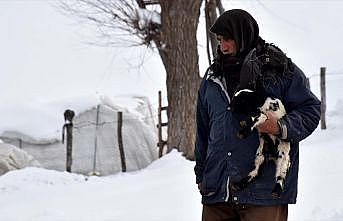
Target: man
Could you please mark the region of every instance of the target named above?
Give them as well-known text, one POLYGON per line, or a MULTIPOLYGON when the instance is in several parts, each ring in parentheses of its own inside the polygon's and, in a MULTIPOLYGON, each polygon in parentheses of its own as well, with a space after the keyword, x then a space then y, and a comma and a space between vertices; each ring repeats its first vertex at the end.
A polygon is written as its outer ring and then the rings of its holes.
POLYGON ((320 102, 306 86, 306 79, 302 71, 278 48, 271 44, 267 44, 259 35, 258 24, 250 14, 243 10, 236 9, 227 11, 220 16, 211 28, 211 32, 215 33, 220 44, 217 57, 207 71, 203 79, 198 92, 197 111, 197 127, 195 153, 196 162, 195 171, 198 187, 202 196, 203 209, 202 220, 207 221, 221 220, 250 221, 286 221, 288 214, 288 204, 296 204, 299 155, 299 142, 311 134, 317 126, 320 118, 320 102), (278 136, 291 144, 290 156, 291 165, 286 177, 284 187, 280 197, 274 197, 271 193, 275 183, 275 165, 272 159, 272 153, 265 151, 265 161, 262 165, 258 176, 244 188, 240 189, 233 188, 232 184, 239 181, 247 175, 254 165, 255 153, 259 143, 258 136, 256 131, 243 140, 236 136, 240 126, 239 119, 233 116, 230 110, 230 101, 238 88, 248 87, 255 88, 258 81, 262 84, 267 95, 281 100, 285 106, 287 114, 278 121, 271 112, 265 113, 269 116, 267 121, 258 127, 260 131, 278 136))

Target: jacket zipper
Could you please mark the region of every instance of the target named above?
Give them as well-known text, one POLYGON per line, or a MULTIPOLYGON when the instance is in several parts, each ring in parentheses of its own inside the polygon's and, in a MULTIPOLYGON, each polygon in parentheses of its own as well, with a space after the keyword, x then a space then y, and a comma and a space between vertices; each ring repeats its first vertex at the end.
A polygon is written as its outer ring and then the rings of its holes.
MULTIPOLYGON (((210 78, 211 80, 219 85, 226 96, 228 100, 229 105, 231 101, 231 100, 224 86, 221 81, 217 78, 210 78)), ((229 106, 228 109, 230 109, 229 106)))
MULTIPOLYGON (((227 98, 228 102, 228 104, 230 104, 231 100, 223 84, 218 78, 214 78, 210 77, 211 80, 219 85, 227 98)), ((229 176, 228 174, 226 185, 226 197, 224 198, 225 202, 228 202, 229 198, 229 176)), ((228 105, 227 110, 230 110, 230 106, 228 105)))

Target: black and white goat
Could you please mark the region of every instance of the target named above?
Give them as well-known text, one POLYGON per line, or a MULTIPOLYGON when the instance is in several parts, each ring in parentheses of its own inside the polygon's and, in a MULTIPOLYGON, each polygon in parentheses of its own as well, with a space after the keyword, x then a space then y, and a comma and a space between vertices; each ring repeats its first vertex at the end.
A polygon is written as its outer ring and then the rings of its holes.
MULTIPOLYGON (((240 121, 241 130, 237 134, 239 138, 246 138, 259 125, 268 120, 266 113, 268 111, 274 112, 275 116, 279 119, 286 114, 285 108, 279 99, 268 97, 260 93, 247 89, 243 89, 234 94, 231 104, 231 111, 235 114, 241 114, 245 116, 245 120, 240 121)), ((275 155, 274 161, 276 165, 275 182, 276 182, 272 193, 273 197, 280 197, 284 187, 285 178, 290 165, 290 159, 289 155, 290 149, 290 144, 280 139, 276 136, 269 134, 258 132, 259 136, 259 145, 256 152, 255 163, 255 167, 247 176, 237 183, 232 184, 234 189, 241 189, 245 187, 258 175, 261 164, 265 161, 264 150, 266 142, 271 146, 275 155)))

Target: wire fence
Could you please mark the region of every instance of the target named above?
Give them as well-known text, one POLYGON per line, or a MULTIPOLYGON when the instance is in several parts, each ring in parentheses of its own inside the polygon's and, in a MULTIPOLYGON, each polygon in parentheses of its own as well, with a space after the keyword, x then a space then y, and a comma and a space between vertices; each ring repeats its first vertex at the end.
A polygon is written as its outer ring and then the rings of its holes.
MULTIPOLYGON (((78 115, 74 118, 72 137, 73 135, 72 146, 72 172, 87 174, 91 173, 105 175, 112 174, 121 171, 121 166, 117 127, 119 122, 117 114, 118 112, 103 105, 99 105, 99 108, 93 108, 78 115)), ((123 147, 125 150, 125 155, 127 167, 127 171, 137 170, 143 168, 149 164, 155 159, 157 159, 157 139, 155 121, 157 114, 152 114, 148 116, 138 117, 130 112, 124 112, 122 122, 122 131, 123 147)), ((4 142, 12 144, 26 151, 39 161, 44 168, 64 171, 66 168, 66 146, 58 139, 50 139, 43 142, 28 138, 29 137, 10 135, 12 136, 0 137, 4 142)), ((62 135, 62 130, 58 130, 59 134, 62 135)))
MULTIPOLYGON (((73 125, 73 129, 75 129, 77 130, 82 128, 85 127, 92 125, 96 125, 101 126, 108 124, 116 124, 120 121, 116 120, 112 120, 114 121, 104 121, 97 123, 94 121, 88 121, 78 122, 78 123, 73 125)), ((158 114, 154 114, 153 116, 140 118, 127 118, 122 120, 125 122, 133 122, 139 120, 150 120, 155 121, 157 118, 158 114)))

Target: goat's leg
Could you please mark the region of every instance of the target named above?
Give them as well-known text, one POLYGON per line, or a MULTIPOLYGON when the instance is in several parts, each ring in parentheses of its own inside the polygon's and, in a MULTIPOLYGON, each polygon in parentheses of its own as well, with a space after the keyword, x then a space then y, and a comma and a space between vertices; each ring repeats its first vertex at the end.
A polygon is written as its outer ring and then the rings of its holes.
POLYGON ((280 143, 278 147, 278 157, 276 161, 276 173, 275 175, 276 179, 276 183, 272 192, 272 195, 277 198, 279 198, 284 188, 285 177, 290 166, 290 159, 289 154, 290 148, 290 144, 282 141, 280 141, 280 143))
POLYGON ((260 135, 259 142, 260 140, 260 144, 256 152, 255 159, 255 166, 254 170, 249 173, 248 176, 248 182, 251 182, 258 174, 260 167, 264 161, 265 158, 264 157, 263 152, 264 140, 260 135))
POLYGON ((255 159, 255 169, 250 172, 249 172, 248 176, 244 178, 238 182, 233 184, 232 187, 235 190, 239 190, 244 188, 257 176, 261 165, 264 161, 263 151, 264 141, 264 140, 260 134, 259 143, 260 141, 260 143, 258 148, 256 152, 255 159))

